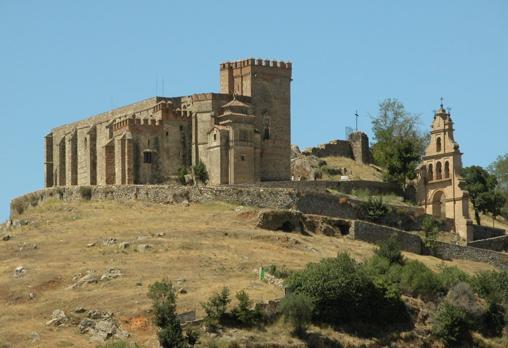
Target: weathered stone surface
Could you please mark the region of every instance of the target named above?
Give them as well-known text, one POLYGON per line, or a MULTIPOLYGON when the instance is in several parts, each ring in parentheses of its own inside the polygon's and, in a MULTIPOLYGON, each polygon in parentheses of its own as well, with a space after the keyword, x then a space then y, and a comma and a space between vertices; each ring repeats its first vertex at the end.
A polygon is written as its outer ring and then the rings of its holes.
POLYGON ((69 318, 66 316, 64 311, 59 309, 55 309, 57 310, 54 310, 49 321, 46 322, 46 325, 57 326, 61 326, 65 325, 69 322, 69 318))
POLYGON ((74 284, 67 288, 70 289, 74 289, 82 286, 86 284, 91 284, 96 283, 99 281, 99 277, 95 272, 90 270, 84 275, 83 276, 75 277, 77 280, 74 284))
POLYGON ((109 312, 102 312, 94 310, 90 310, 87 314, 86 318, 82 319, 78 325, 78 329, 81 334, 86 334, 90 335, 90 340, 93 341, 103 342, 110 338, 124 339, 130 336, 128 333, 120 327, 113 314, 109 312))

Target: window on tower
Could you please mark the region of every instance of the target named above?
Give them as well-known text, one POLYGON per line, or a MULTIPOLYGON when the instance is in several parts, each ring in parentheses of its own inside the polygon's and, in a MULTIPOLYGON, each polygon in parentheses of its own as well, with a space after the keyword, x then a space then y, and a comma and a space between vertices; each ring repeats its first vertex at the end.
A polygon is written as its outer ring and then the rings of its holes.
POLYGON ((444 173, 444 177, 447 178, 451 177, 450 176, 450 170, 449 163, 447 160, 445 163, 444 173))
POLYGON ((439 136, 436 141, 436 150, 437 152, 441 152, 441 139, 439 136))

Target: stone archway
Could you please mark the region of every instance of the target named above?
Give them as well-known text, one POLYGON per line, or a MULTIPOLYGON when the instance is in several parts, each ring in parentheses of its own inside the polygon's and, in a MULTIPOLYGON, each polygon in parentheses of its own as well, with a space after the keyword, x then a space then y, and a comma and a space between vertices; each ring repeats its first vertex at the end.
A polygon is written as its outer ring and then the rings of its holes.
POLYGON ((432 204, 432 214, 434 217, 441 218, 446 218, 446 202, 445 195, 442 191, 438 191, 433 195, 432 204))

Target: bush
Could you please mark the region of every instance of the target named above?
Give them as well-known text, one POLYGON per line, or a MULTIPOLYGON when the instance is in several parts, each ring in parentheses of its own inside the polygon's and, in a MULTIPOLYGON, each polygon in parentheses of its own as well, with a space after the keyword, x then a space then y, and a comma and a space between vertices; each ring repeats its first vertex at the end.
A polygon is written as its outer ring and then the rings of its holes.
POLYGON ((293 331, 296 335, 301 336, 305 333, 308 325, 311 321, 314 308, 314 304, 312 298, 307 295, 300 293, 293 293, 285 296, 279 305, 279 311, 283 314, 285 321, 290 323, 293 327, 293 331))
POLYGON ((277 278, 284 279, 288 278, 291 273, 290 269, 289 271, 285 266, 280 267, 280 268, 275 265, 276 264, 271 264, 270 266, 266 267, 264 267, 265 271, 277 278))
POLYGON ((432 249, 434 248, 438 233, 441 226, 441 223, 433 217, 429 215, 425 215, 421 223, 421 227, 424 232, 424 239, 423 237, 424 244, 427 248, 432 249))
POLYGON ((482 319, 480 330, 483 335, 489 337, 501 336, 504 328, 506 324, 505 317, 505 311, 504 307, 494 302, 491 302, 488 307, 482 319))
POLYGON ((444 264, 439 265, 440 271, 437 276, 441 284, 444 289, 449 290, 457 284, 463 282, 469 283, 471 281, 471 277, 466 273, 455 266, 448 266, 444 264))
POLYGON ((376 285, 361 266, 347 254, 343 253, 334 258, 323 259, 318 263, 309 263, 303 271, 293 273, 287 280, 286 284, 290 292, 301 293, 313 298, 315 306, 313 315, 315 319, 324 322, 335 324, 353 321, 384 325, 388 323, 387 317, 392 318, 391 323, 399 323, 407 321, 407 312, 399 294, 386 287, 381 283, 376 285))
POLYGON ((428 268, 422 263, 418 261, 409 261, 402 267, 400 277, 400 286, 402 291, 412 296, 419 296, 426 299, 436 298, 443 290, 437 275, 428 268))
POLYGON ((221 291, 211 296, 207 302, 201 304, 201 305, 205 311, 206 315, 204 319, 205 324, 209 330, 213 331, 217 329, 227 310, 227 305, 232 301, 229 297, 229 289, 225 286, 221 291))
POLYGON ((479 272, 472 278, 471 282, 473 289, 477 292, 479 296, 487 300, 492 301, 503 304, 508 304, 508 271, 505 270, 500 272, 496 271, 491 271, 479 272))
POLYGON ((473 323, 477 324, 480 322, 480 318, 485 314, 486 310, 479 302, 470 285, 464 282, 460 282, 453 287, 449 290, 444 301, 464 311, 467 315, 469 320, 473 323))
POLYGON ((400 243, 393 237, 392 237, 384 241, 383 241, 375 251, 375 254, 388 260, 390 264, 398 263, 403 265, 404 259, 401 253, 400 243))
POLYGON ((437 337, 444 341, 447 346, 458 346, 462 343, 470 340, 470 332, 469 334, 470 324, 464 311, 448 303, 444 302, 438 308, 435 316, 433 320, 432 333, 437 337))
POLYGON ((90 200, 92 196, 92 188, 88 186, 80 186, 79 188, 79 192, 81 197, 86 200, 90 200))
POLYGON ((177 172, 179 182, 183 185, 185 185, 186 184, 185 175, 189 174, 188 173, 187 169, 188 168, 182 167, 178 169, 178 174, 177 172))
POLYGON ((233 309, 232 313, 236 320, 245 325, 251 325, 255 322, 258 317, 257 312, 251 308, 253 303, 246 292, 242 290, 242 291, 237 292, 235 296, 240 303, 233 309))
POLYGON ((365 209, 366 219, 370 221, 375 222, 379 221, 382 217, 388 213, 388 208, 384 202, 382 197, 377 198, 369 197, 369 199, 365 204, 365 209))
POLYGON ((171 282, 164 280, 164 281, 153 283, 149 288, 148 296, 153 302, 154 322, 159 328, 157 335, 160 344, 163 348, 178 347, 186 347, 186 342, 183 336, 181 326, 176 314, 176 294, 171 282))
POLYGON ((197 179, 198 180, 206 184, 208 181, 209 177, 207 169, 204 163, 200 160, 193 166, 193 168, 194 174, 197 179))

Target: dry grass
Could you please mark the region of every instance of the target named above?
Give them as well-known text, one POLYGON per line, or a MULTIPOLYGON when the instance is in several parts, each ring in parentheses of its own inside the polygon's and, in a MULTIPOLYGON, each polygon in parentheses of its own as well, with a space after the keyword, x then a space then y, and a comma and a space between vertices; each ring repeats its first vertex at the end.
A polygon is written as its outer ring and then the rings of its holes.
MULTIPOLYGON (((12 230, 13 239, 0 243, 0 347, 94 347, 87 337, 79 334, 75 327, 63 328, 47 327, 45 323, 55 308, 71 312, 77 307, 114 312, 124 328, 130 332, 133 340, 147 347, 156 347, 154 331, 147 312, 151 305, 146 295, 148 285, 165 277, 175 282, 184 279, 177 287, 185 287, 189 293, 178 296, 178 311, 197 310, 199 318, 201 312, 200 303, 223 286, 228 286, 233 293, 244 288, 256 302, 282 297, 281 290, 258 280, 253 270, 268 264, 284 265, 291 269, 300 269, 307 263, 333 256, 344 250, 360 260, 372 255, 374 245, 343 238, 333 238, 319 235, 307 236, 255 229, 256 209, 244 208, 235 210, 235 206, 222 203, 194 204, 190 206, 151 204, 140 202, 69 202, 53 201, 28 210, 22 217, 31 221, 29 225, 12 230), (110 267, 119 268, 125 276, 110 281, 87 285, 77 289, 67 289, 73 282, 73 277, 88 270, 103 272, 110 267), (14 278, 14 269, 21 264, 28 272, 21 278, 14 278), (152 248, 145 252, 134 251, 137 244, 152 244, 152 248), (117 245, 102 245, 102 241, 111 237, 118 239, 117 245), (37 343, 30 343, 30 334, 35 331, 41 336, 37 343), (131 247, 120 251, 118 244, 123 241, 131 242, 131 247), (94 247, 86 247, 90 242, 97 242, 94 247)), ((470 273, 492 267, 475 262, 455 261, 446 264, 454 264, 470 273)), ((406 257, 420 260, 435 270, 442 260, 406 253, 406 257)), ((279 337, 273 330, 274 341, 279 337)))
MULTIPOLYGON (((343 157, 327 157, 321 158, 326 161, 328 167, 339 168, 347 168, 353 173, 350 175, 350 179, 354 180, 383 181, 383 173, 377 170, 373 167, 368 165, 359 164, 359 163, 351 159, 343 157)), ((323 173, 323 180, 339 180, 341 175, 328 175, 327 173, 323 173)))

